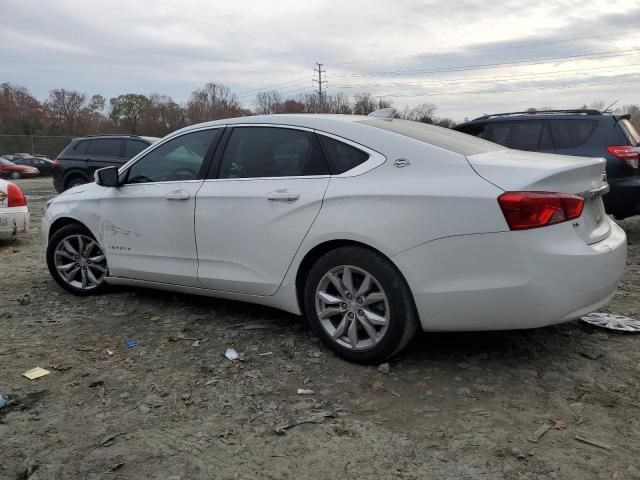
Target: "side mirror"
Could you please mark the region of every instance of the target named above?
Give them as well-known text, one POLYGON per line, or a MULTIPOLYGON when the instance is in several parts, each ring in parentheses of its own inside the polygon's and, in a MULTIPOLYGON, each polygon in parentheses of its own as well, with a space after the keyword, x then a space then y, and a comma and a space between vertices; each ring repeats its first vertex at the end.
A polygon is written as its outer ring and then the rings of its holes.
POLYGON ((96 183, 101 186, 108 187, 119 187, 119 181, 118 168, 112 166, 110 167, 106 167, 95 171, 94 175, 96 183))

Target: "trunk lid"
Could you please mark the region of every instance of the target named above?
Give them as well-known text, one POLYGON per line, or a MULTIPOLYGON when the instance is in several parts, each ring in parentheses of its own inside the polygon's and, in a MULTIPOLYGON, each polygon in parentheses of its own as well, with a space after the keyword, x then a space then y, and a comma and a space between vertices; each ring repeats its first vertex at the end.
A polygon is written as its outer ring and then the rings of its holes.
POLYGON ((582 216, 573 222, 577 232, 588 245, 605 239, 611 232, 611 224, 605 213, 602 197, 608 190, 605 170, 606 162, 604 158, 590 158, 528 152, 513 150, 505 150, 469 156, 467 159, 476 172, 487 181, 506 191, 540 191, 576 194, 584 197, 585 202, 582 216))

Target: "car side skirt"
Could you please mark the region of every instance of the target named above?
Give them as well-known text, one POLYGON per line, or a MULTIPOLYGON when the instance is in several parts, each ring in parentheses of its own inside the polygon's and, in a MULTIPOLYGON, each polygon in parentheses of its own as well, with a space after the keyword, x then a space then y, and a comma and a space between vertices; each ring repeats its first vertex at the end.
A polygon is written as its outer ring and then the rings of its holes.
POLYGON ((282 310, 297 315, 301 315, 301 311, 298 305, 295 286, 290 286, 282 285, 274 295, 268 296, 253 295, 194 287, 150 281, 111 276, 104 279, 110 285, 127 286, 162 290, 217 298, 252 303, 266 306, 282 310))

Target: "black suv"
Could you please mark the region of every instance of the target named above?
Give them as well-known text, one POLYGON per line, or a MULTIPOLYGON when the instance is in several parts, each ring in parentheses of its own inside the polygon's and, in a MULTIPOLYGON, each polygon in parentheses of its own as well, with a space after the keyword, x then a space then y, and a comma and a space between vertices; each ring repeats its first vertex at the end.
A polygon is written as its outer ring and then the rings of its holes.
POLYGON ((153 137, 144 137, 133 135, 115 134, 113 135, 99 135, 76 138, 63 150, 54 162, 56 166, 53 170, 53 183, 56 190, 61 192, 74 186, 94 181, 94 171, 101 168, 111 166, 121 166, 134 156, 160 139, 153 137))
POLYGON ((640 153, 640 136, 629 121, 630 115, 615 115, 592 110, 582 109, 580 110, 556 110, 529 112, 517 112, 488 115, 457 125, 453 129, 472 135, 512 148, 522 150, 590 157, 604 157, 607 161, 606 170, 611 191, 603 197, 607 213, 611 214, 619 220, 640 213, 640 179, 638 166, 640 153))

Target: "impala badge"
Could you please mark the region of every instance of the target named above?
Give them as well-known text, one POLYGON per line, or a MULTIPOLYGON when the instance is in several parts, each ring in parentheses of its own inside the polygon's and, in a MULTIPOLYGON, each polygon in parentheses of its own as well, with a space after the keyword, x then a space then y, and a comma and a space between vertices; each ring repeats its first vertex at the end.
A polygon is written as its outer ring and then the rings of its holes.
POLYGON ((394 166, 398 168, 402 168, 407 166, 411 164, 410 163, 409 160, 403 158, 399 158, 394 161, 394 166))

